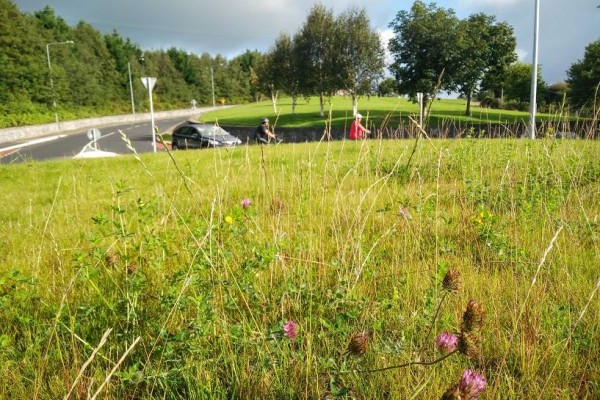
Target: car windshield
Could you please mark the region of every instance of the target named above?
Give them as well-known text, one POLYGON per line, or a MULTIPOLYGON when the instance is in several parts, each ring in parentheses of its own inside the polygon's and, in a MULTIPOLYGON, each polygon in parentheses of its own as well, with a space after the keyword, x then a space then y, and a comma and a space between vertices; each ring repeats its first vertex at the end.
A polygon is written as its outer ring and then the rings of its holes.
POLYGON ((208 126, 204 127, 198 127, 199 132, 204 136, 209 137, 215 138, 216 137, 224 137, 228 135, 226 131, 221 128, 217 126, 208 126))

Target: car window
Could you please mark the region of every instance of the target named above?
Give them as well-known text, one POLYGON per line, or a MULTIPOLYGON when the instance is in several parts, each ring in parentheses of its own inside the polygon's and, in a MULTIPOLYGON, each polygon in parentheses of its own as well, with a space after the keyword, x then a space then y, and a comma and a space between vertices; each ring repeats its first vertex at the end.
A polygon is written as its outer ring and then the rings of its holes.
POLYGON ((190 134, 190 127, 182 127, 176 131, 176 134, 182 136, 189 136, 190 134))
POLYGON ((210 137, 223 137, 229 135, 226 131, 221 128, 217 126, 206 126, 204 127, 198 127, 198 129, 201 133, 202 135, 210 137))

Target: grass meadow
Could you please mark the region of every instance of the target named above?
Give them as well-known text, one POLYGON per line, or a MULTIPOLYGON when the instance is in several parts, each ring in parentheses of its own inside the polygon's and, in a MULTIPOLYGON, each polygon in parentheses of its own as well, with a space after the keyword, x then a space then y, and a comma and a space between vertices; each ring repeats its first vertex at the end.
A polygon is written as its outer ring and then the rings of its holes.
POLYGON ((0 398, 13 399, 441 399, 476 398, 477 393, 458 385, 465 370, 477 371, 488 383, 478 399, 600 399, 600 142, 583 140, 420 140, 327 141, 323 142, 126 156, 117 158, 27 163, 0 167, 2 251, 0 257, 0 398), (458 340, 439 346, 442 332, 458 340))
MULTIPOLYGON (((292 100, 288 97, 279 98, 276 110, 268 100, 205 113, 202 117, 204 121, 212 123, 216 122, 225 126, 257 126, 261 118, 270 118, 271 126, 291 128, 307 128, 317 126, 323 126, 348 129, 353 117, 351 99, 347 96, 334 96, 324 107, 325 116, 321 117, 318 98, 298 99, 294 114, 292 110, 292 100)), ((514 126, 526 126, 529 121, 529 112, 484 108, 473 102, 471 116, 466 116, 466 99, 437 99, 430 105, 424 125, 435 127, 443 132, 451 129, 461 131, 475 125, 481 128, 473 132, 472 137, 488 133, 502 133, 502 136, 511 136, 506 134, 507 130, 513 130, 514 126)), ((372 130, 391 130, 401 127, 409 127, 419 120, 419 105, 405 98, 385 97, 364 97, 359 99, 358 110, 363 116, 363 124, 372 130)), ((582 133, 582 137, 595 137, 590 126, 590 120, 572 115, 561 109, 556 109, 556 113, 537 113, 538 135, 542 137, 553 136, 556 132, 574 130, 582 133)), ((599 119, 596 113, 594 121, 599 119)))

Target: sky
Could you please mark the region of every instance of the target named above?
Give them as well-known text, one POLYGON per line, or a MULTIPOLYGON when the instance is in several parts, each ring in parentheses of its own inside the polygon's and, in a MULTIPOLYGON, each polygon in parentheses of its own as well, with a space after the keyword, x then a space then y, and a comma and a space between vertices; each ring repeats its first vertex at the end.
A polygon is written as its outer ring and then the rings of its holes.
MULTIPOLYGON (((83 20, 103 33, 115 30, 124 38, 129 38, 143 50, 165 50, 173 47, 199 55, 206 52, 213 56, 219 54, 230 59, 248 50, 269 51, 280 33, 287 33, 292 36, 300 29, 316 0, 101 0, 13 0, 21 11, 31 13, 49 6, 71 26, 83 20)), ((584 57, 585 46, 600 39, 600 0, 539 0, 540 6, 538 59, 542 77, 548 85, 567 79, 567 71, 571 65, 584 57)), ((505 22, 512 26, 517 40, 517 52, 520 61, 531 63, 534 45, 535 0, 437 0, 436 5, 453 10, 461 20, 478 12, 494 16, 498 22, 505 22)), ((378 31, 385 40, 392 36, 389 26, 399 11, 411 9, 413 0, 320 0, 321 5, 333 9, 335 16, 351 7, 365 8, 373 29, 378 31)))

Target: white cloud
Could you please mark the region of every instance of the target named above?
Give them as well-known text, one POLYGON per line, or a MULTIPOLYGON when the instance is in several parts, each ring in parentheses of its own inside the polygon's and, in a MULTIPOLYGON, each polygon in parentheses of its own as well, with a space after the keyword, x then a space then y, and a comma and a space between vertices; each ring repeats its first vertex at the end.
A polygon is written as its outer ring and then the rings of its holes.
MULTIPOLYGON (((206 52, 213 55, 220 54, 230 58, 242 53, 245 49, 267 51, 281 32, 286 32, 292 35, 300 28, 316 0, 219 0, 215 1, 171 0, 166 3, 161 0, 107 0, 101 1, 61 0, 14 0, 20 10, 28 12, 37 11, 49 5, 72 26, 82 20, 90 23, 102 32, 108 32, 116 29, 122 36, 127 37, 144 49, 154 49, 175 47, 199 54, 206 52)), ((565 79, 565 72, 571 64, 582 58, 585 47, 591 42, 599 39, 598 22, 600 15, 597 3, 589 0, 561 0, 544 0, 540 6, 540 25, 539 58, 544 79, 550 83, 565 79)), ((455 10, 459 18, 465 18, 472 14, 482 12, 513 26, 520 59, 527 63, 533 43, 534 0, 437 0, 438 6, 455 10)), ((378 30, 384 38, 391 33, 389 25, 400 10, 409 10, 414 1, 382 0, 320 0, 324 6, 330 8, 337 14, 351 6, 364 7, 371 21, 372 27, 378 30)))

